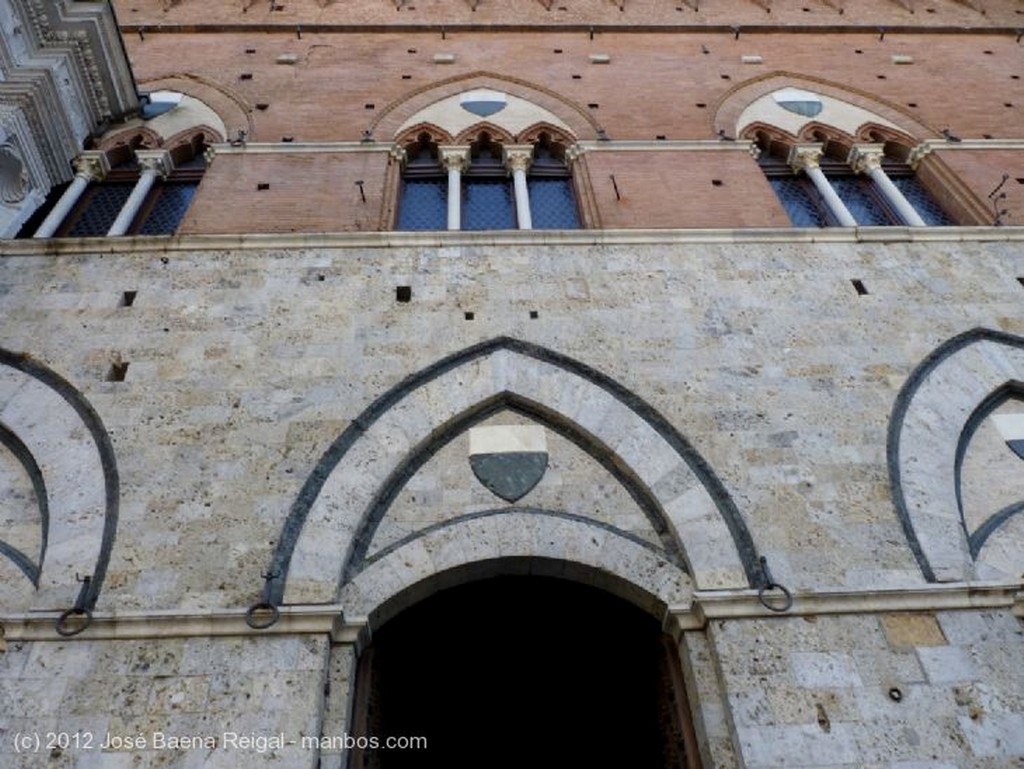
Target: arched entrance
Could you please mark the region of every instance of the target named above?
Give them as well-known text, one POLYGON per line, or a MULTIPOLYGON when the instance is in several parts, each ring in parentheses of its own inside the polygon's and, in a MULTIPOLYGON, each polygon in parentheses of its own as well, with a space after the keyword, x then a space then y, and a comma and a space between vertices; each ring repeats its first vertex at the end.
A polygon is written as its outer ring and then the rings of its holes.
POLYGON ((427 737, 427 750, 355 751, 350 769, 402 769, 406 767, 443 766, 450 769, 561 769, 572 766, 642 769, 694 769, 698 764, 674 645, 651 615, 622 599, 591 586, 544 576, 497 576, 440 591, 401 612, 375 632, 359 663, 354 734, 427 737))

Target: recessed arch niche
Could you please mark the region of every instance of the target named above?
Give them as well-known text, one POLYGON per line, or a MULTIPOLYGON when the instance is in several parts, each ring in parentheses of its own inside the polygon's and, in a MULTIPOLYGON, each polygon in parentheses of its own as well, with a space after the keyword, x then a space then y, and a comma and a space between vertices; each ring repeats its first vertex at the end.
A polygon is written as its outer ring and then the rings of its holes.
POLYGON ((1023 461, 1011 445, 1024 420, 1024 402, 1021 397, 1024 374, 1024 338, 988 329, 973 329, 943 343, 924 359, 910 375, 897 398, 889 424, 888 459, 894 504, 925 579, 933 582, 983 579, 1017 579, 1024 568, 1024 529, 1019 511, 1024 501, 1024 490, 1016 481, 1023 461))
POLYGON ((602 569, 659 596, 665 603, 678 603, 694 588, 746 587, 756 583, 757 569, 753 540, 725 488, 693 446, 649 404, 607 376, 571 358, 520 340, 498 338, 458 352, 405 379, 373 402, 327 450, 307 480, 286 521, 272 565, 272 598, 288 603, 341 601, 347 615, 367 615, 411 586, 441 571, 505 556, 550 558, 602 569), (566 515, 564 510, 530 508, 528 496, 520 506, 501 505, 469 515, 454 515, 443 525, 423 526, 376 557, 369 557, 376 530, 404 486, 431 457, 472 426, 502 409, 518 413, 570 440, 626 489, 659 539, 644 545, 612 526, 602 527, 587 517, 566 515))

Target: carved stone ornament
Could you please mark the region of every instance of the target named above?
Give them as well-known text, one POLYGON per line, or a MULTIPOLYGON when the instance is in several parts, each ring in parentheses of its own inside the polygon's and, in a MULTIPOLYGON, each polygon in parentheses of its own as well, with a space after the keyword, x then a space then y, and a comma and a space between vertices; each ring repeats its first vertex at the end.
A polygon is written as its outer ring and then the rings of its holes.
POLYGON ((28 174, 17 149, 11 144, 0 145, 0 202, 7 204, 17 204, 24 200, 29 188, 28 174))
POLYGON ((850 166, 858 173, 869 173, 872 169, 881 168, 882 160, 884 156, 884 145, 880 144, 864 144, 862 145, 855 145, 850 149, 847 160, 850 166))

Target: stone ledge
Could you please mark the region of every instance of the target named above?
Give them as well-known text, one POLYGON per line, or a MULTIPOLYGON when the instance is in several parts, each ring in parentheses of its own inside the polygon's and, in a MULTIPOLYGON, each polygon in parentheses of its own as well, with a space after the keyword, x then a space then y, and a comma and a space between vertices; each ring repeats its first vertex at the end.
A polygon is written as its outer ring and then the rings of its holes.
POLYGON ((3 257, 92 254, 137 254, 213 250, 251 251, 273 249, 390 248, 448 248, 464 246, 544 246, 758 244, 963 242, 1024 242, 1024 226, 1001 227, 968 226, 964 227, 913 227, 799 228, 671 229, 558 230, 448 231, 414 232, 390 231, 369 233, 363 232, 158 236, 34 239, 0 241, 3 257))
MULTIPOLYGON (((825 615, 1010 609, 1016 617, 1024 617, 1024 583, 970 582, 933 585, 896 590, 802 592, 794 594, 793 608, 783 613, 774 613, 759 603, 756 590, 744 589, 695 592, 692 604, 668 607, 663 624, 666 630, 677 636, 682 632, 702 629, 712 620, 825 615)), ((82 640, 125 640, 134 639, 277 635, 328 634, 334 643, 357 643, 367 624, 365 617, 344 618, 343 607, 337 604, 281 606, 281 621, 266 630, 254 630, 245 624, 245 610, 109 612, 95 612, 92 625, 73 639, 82 640)), ((54 628, 59 612, 33 612, 24 614, 0 616, 0 637, 8 642, 73 640, 58 635, 54 628)))
POLYGON ((710 621, 718 619, 745 619, 771 617, 928 611, 947 611, 993 609, 1012 609, 1015 615, 1024 617, 1024 583, 982 582, 962 582, 897 589, 854 591, 797 592, 793 594, 793 606, 786 612, 773 612, 758 602, 758 590, 696 591, 691 606, 670 607, 666 619, 666 626, 673 624, 681 631, 700 629, 710 621))

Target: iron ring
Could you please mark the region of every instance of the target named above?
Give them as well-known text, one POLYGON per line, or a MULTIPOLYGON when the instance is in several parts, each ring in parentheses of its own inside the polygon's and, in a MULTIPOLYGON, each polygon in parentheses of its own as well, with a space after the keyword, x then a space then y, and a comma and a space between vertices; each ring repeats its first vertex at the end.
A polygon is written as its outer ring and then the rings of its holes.
POLYGON ((248 626, 253 629, 260 630, 266 629, 276 624, 280 617, 280 611, 276 606, 268 602, 264 601, 256 604, 249 608, 246 612, 245 619, 248 626), (269 611, 270 613, 269 621, 263 622, 256 621, 255 616, 256 612, 269 611))
POLYGON ((56 632, 63 637, 72 637, 82 632, 91 625, 93 618, 92 612, 87 609, 77 607, 73 607, 64 611, 56 621, 55 626, 56 632), (66 621, 73 615, 83 615, 85 619, 83 624, 79 628, 69 630, 65 626, 66 621))
POLYGON ((758 592, 758 600, 765 608, 773 612, 779 613, 783 613, 789 610, 793 604, 793 598, 792 594, 785 586, 774 583, 769 583, 762 586, 758 592), (782 592, 784 602, 780 605, 774 605, 766 599, 766 592, 776 589, 782 592))

